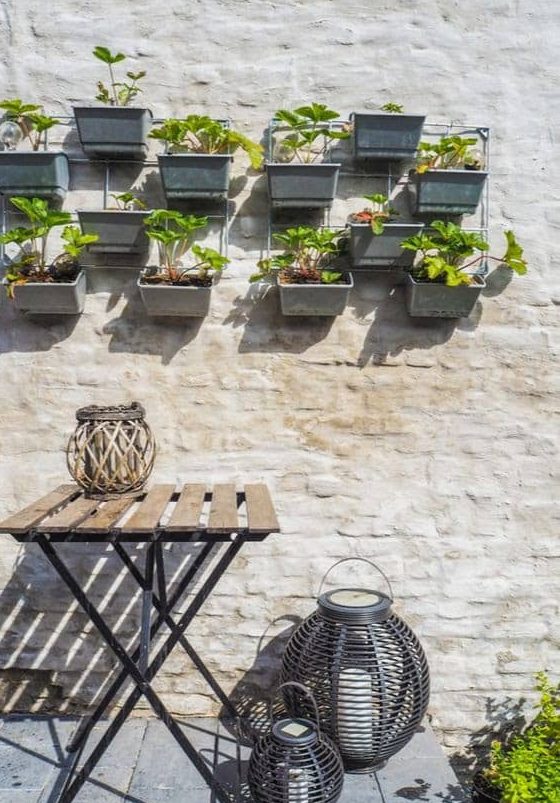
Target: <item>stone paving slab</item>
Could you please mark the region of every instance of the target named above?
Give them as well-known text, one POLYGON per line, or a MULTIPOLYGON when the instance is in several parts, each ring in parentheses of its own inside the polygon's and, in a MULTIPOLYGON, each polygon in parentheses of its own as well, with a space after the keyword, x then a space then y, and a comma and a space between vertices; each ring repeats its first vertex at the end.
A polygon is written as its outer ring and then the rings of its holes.
MULTIPOLYGON (((77 803, 215 803, 215 798, 200 775, 184 754, 162 722, 154 719, 129 719, 76 799, 77 803)), ((76 718, 18 717, 0 718, 0 803, 55 803, 63 781, 64 748, 78 724, 76 718)), ((347 775, 340 803, 403 803, 408 800, 426 803, 465 803, 468 799, 462 790, 430 728, 421 728, 409 745, 376 774, 347 775)), ((233 803, 251 803, 246 777, 250 748, 237 743, 230 729, 213 719, 195 719, 181 722, 184 731, 220 783, 227 789, 233 803)), ((91 747, 107 725, 103 723, 94 729, 90 742, 91 747)))

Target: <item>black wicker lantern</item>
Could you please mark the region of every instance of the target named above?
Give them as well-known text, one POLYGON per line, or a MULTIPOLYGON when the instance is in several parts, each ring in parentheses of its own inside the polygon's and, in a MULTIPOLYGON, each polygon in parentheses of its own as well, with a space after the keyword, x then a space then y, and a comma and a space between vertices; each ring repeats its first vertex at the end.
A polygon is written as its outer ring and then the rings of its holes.
MULTIPOLYGON (((308 689, 297 683, 289 683, 279 687, 278 691, 285 686, 292 686, 305 694, 315 714, 315 723, 306 718, 286 717, 273 722, 271 730, 258 741, 251 754, 248 770, 248 783, 255 803, 334 803, 339 799, 343 784, 343 766, 336 747, 320 730, 317 706, 308 689)), ((269 714, 272 722, 272 700, 269 714)))
POLYGON ((144 408, 136 401, 129 404, 102 407, 94 405, 76 410, 78 424, 67 445, 67 462, 68 468, 75 481, 91 495, 110 496, 136 492, 142 489, 152 470, 155 461, 156 447, 154 437, 146 421, 144 408))
MULTIPOLYGON (((427 708, 430 688, 428 664, 421 645, 412 631, 391 609, 393 598, 390 583, 384 574, 371 561, 364 561, 380 571, 389 588, 389 595, 380 591, 361 588, 343 588, 321 594, 327 574, 323 579, 319 592, 317 610, 298 627, 288 643, 283 660, 282 681, 298 681, 310 689, 317 702, 321 727, 336 742, 347 772, 370 772, 380 768, 411 739, 427 708)), ((305 714, 309 711, 307 703, 296 700, 290 690, 283 695, 290 711, 305 714)), ((337 562, 333 567, 350 560, 365 560, 350 558, 337 562)))

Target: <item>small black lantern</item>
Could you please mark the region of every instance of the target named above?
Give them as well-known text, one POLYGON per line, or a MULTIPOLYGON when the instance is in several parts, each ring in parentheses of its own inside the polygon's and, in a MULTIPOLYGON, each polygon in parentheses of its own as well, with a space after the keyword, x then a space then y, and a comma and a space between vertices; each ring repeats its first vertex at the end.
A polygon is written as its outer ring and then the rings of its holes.
MULTIPOLYGON (((370 772, 379 769, 411 739, 427 708, 430 686, 428 665, 422 646, 408 625, 392 612, 393 595, 389 580, 376 565, 362 558, 348 558, 337 562, 324 577, 319 592, 317 610, 306 619, 291 636, 283 658, 282 680, 302 683, 310 689, 317 702, 321 727, 333 739, 341 754, 347 772, 370 772), (361 560, 376 568, 387 582, 389 595, 380 591, 360 588, 343 588, 321 594, 326 577, 334 567, 350 560, 361 560)), ((288 691, 283 694, 289 710, 307 714, 309 709, 306 703, 301 703, 288 691)))
POLYGON ((298 683, 285 683, 276 692, 287 686, 295 687, 306 695, 315 714, 315 723, 306 718, 286 717, 272 722, 272 700, 270 707, 271 730, 258 741, 251 754, 248 770, 248 782, 255 803, 334 803, 339 799, 343 784, 343 766, 337 750, 332 741, 320 731, 318 706, 307 688, 298 683))

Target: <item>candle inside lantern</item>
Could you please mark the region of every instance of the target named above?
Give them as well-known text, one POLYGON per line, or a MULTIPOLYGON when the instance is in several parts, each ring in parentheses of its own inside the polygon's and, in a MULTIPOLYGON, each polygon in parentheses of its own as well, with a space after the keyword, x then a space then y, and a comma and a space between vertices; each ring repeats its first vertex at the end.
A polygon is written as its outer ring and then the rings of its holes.
POLYGON ((309 803, 309 797, 308 793, 309 789, 307 774, 304 769, 293 768, 288 771, 288 803, 309 803))
POLYGON ((365 670, 355 667, 350 667, 341 670, 338 684, 337 714, 338 734, 338 742, 342 755, 350 755, 354 758, 364 759, 373 752, 373 720, 372 675, 365 670))

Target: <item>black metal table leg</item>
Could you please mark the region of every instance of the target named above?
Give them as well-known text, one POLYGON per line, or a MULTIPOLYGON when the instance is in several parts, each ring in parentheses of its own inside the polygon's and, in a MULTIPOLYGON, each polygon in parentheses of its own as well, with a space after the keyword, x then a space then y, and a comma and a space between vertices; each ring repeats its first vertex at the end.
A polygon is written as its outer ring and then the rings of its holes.
MULTIPOLYGON (((94 712, 81 725, 69 744, 67 750, 72 752, 78 749, 81 743, 87 739, 92 729, 101 719, 113 700, 129 677, 126 669, 122 669, 103 696, 94 712)), ((169 608, 174 607, 181 600, 190 584, 202 568, 214 547, 213 543, 206 543, 192 562, 179 582, 174 592, 169 599, 169 608)), ((165 622, 165 618, 162 613, 152 625, 150 634, 151 640, 155 637, 165 622)), ((134 661, 138 660, 140 647, 131 654, 134 661)), ((131 565, 136 569, 134 563, 130 561, 131 565)))
MULTIPOLYGON (((179 638, 179 643, 200 673, 226 709, 233 718, 237 718, 237 711, 228 696, 211 674, 194 648, 185 636, 181 634, 179 638)), ((156 542, 155 546, 156 550, 155 554, 158 582, 158 595, 154 594, 152 598, 154 606, 163 617, 164 621, 172 633, 177 626, 170 614, 170 607, 162 602, 162 594, 165 599, 165 573, 161 543, 156 542)), ((144 587, 145 579, 122 545, 116 542, 113 547, 125 565, 141 587, 144 587)))
POLYGON ((142 674, 146 672, 149 660, 150 636, 150 628, 153 599, 154 565, 155 549, 155 544, 152 542, 147 545, 145 564, 145 569, 142 586, 142 606, 140 640, 140 652, 138 660, 138 666, 142 674))
MULTIPOLYGON (((81 769, 59 798, 59 803, 70 803, 73 799, 113 739, 140 697, 144 695, 155 712, 159 716, 220 801, 227 803, 230 797, 215 781, 211 772, 150 685, 153 679, 212 590, 243 544, 242 537, 232 543, 218 562, 201 588, 170 634, 145 672, 136 665, 81 587, 45 536, 39 536, 37 540, 45 555, 100 633, 102 637, 123 665, 123 671, 135 684, 135 688, 125 702, 123 709, 110 726, 81 769)), ((148 573, 153 571, 153 552, 147 565, 148 573)), ((153 572, 150 579, 153 584, 153 572)))

